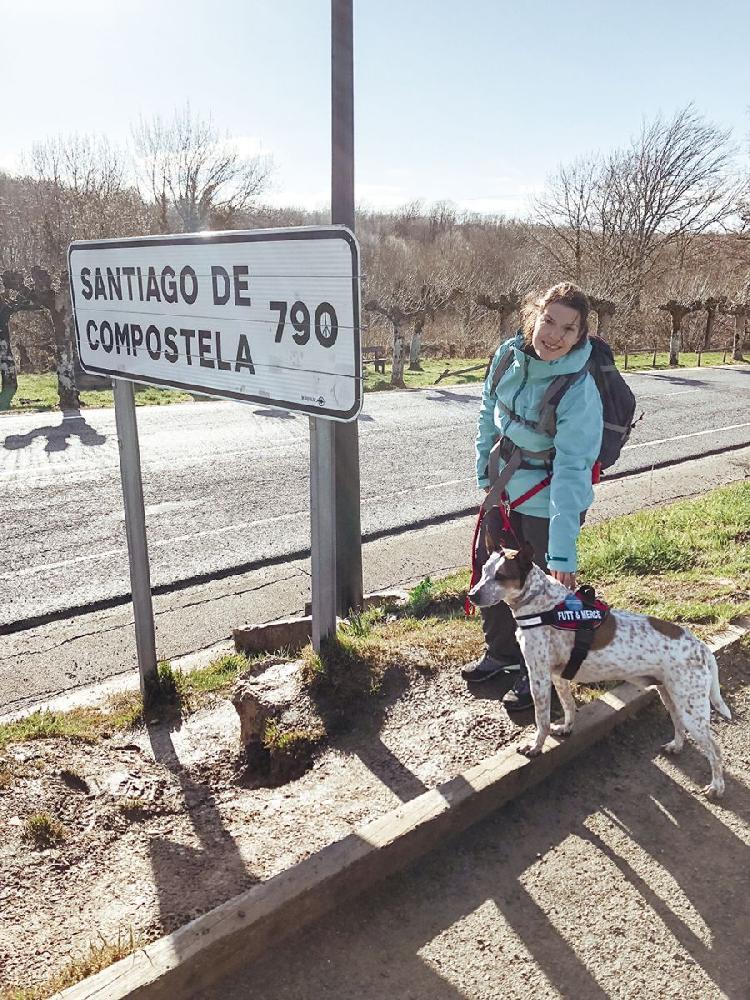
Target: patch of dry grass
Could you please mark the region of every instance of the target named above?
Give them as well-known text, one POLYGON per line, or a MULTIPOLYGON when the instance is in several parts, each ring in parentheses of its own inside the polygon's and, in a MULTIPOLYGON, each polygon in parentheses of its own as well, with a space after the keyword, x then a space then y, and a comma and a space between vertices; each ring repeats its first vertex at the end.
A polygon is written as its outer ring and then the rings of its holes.
POLYGON ((143 937, 135 934, 131 928, 127 933, 119 932, 116 941, 109 942, 100 933, 99 940, 90 942, 87 953, 80 957, 70 959, 57 974, 43 983, 31 986, 0 987, 0 1000, 45 1000, 95 974, 134 952, 144 944, 143 937))
POLYGON ((67 836, 66 830, 57 818, 46 812, 31 814, 24 823, 22 837, 35 848, 39 850, 48 849, 64 842, 67 836))

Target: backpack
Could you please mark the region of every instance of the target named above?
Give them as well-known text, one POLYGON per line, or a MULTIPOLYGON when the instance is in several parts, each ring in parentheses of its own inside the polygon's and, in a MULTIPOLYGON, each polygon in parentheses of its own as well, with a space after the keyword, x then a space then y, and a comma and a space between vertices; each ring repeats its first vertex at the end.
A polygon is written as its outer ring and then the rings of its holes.
MULTIPOLYGON (((605 470, 615 464, 633 428, 636 405, 635 396, 616 367, 611 347, 599 336, 590 336, 591 354, 586 366, 579 372, 560 376, 552 381, 541 400, 539 417, 536 422, 527 421, 498 401, 498 405, 511 419, 524 424, 536 431, 554 438, 556 427, 556 409, 568 389, 587 374, 591 373, 602 400, 604 426, 601 448, 598 459, 601 469, 605 470)), ((495 393, 500 381, 511 365, 514 356, 509 349, 497 367, 493 376, 491 391, 495 393)))

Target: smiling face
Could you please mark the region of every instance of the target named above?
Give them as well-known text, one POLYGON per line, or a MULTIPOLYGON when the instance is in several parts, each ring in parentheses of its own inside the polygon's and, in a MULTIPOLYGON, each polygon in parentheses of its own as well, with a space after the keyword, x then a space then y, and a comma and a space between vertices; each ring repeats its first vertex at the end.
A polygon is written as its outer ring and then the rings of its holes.
POLYGON ((554 361, 566 355, 578 342, 581 332, 581 317, 578 310, 559 302, 552 302, 540 310, 536 320, 532 337, 532 345, 538 357, 543 361, 554 361))

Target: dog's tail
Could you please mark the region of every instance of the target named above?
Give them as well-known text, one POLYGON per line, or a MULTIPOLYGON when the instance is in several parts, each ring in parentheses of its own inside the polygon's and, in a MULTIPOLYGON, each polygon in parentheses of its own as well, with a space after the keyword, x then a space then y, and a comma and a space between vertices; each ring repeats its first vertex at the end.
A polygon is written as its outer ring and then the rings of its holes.
POLYGON ((731 712, 722 697, 720 689, 717 661, 712 651, 706 646, 705 658, 710 671, 711 681, 709 696, 711 705, 727 720, 732 720, 731 712))

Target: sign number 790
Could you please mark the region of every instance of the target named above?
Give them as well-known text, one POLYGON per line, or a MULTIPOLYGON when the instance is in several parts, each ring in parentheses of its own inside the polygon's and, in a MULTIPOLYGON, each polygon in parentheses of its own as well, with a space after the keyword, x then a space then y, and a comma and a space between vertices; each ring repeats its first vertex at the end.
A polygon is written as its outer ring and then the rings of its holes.
MULTIPOLYGON (((287 316, 294 330, 292 337, 296 344, 303 346, 309 342, 311 334, 311 316, 309 307, 302 301, 295 301, 290 308, 286 301, 273 300, 269 304, 270 309, 278 312, 278 321, 275 336, 275 343, 281 342, 287 320, 287 316)), ((338 319, 334 308, 330 303, 323 301, 315 308, 313 328, 318 342, 325 347, 332 347, 336 342, 338 331, 338 319)))

